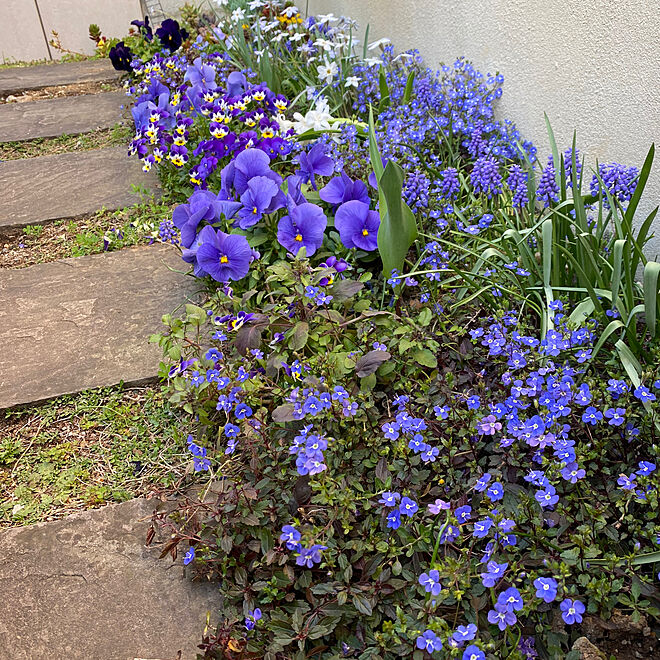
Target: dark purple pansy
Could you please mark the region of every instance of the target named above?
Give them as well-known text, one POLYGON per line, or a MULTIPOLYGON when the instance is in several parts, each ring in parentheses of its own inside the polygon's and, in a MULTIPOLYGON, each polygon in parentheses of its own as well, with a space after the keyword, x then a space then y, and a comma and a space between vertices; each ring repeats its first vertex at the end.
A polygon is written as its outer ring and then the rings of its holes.
POLYGON ((331 176, 334 170, 334 164, 332 159, 325 154, 325 148, 323 144, 317 144, 307 152, 301 152, 295 159, 299 165, 299 169, 294 173, 301 178, 303 182, 310 182, 315 191, 316 187, 315 175, 326 176, 331 176))
POLYGON ((241 207, 241 203, 219 199, 214 193, 207 190, 196 189, 189 199, 188 203, 179 205, 173 212, 173 223, 181 232, 181 243, 183 247, 190 248, 196 236, 198 226, 203 220, 211 223, 218 220, 223 214, 228 219, 232 218, 241 207))
POLYGON ((133 58, 133 55, 130 49, 125 45, 123 41, 121 41, 109 50, 109 58, 114 68, 119 71, 125 71, 130 73, 132 71, 131 62, 133 58))
POLYGON ((257 224, 264 214, 271 213, 284 205, 284 197, 277 184, 269 178, 264 176, 256 176, 249 180, 247 190, 242 194, 240 199, 243 206, 238 212, 238 224, 241 229, 247 229, 257 224))
POLYGON ((278 225, 277 241, 295 256, 304 245, 308 257, 313 255, 322 244, 324 231, 327 225, 327 219, 321 208, 311 203, 305 203, 289 209, 289 215, 283 216, 278 225))
POLYGON ((200 244, 197 250, 197 260, 199 265, 215 280, 219 282, 226 282, 232 280, 240 280, 247 274, 252 256, 252 251, 245 237, 237 234, 227 234, 221 231, 215 231, 211 226, 205 226, 199 234, 200 244))
POLYGON ((342 170, 341 175, 332 179, 319 191, 319 195, 322 200, 330 204, 337 205, 353 200, 357 200, 367 204, 370 202, 366 185, 360 180, 354 181, 342 170))
POLYGON ((132 21, 130 25, 137 27, 140 33, 147 41, 151 41, 153 37, 153 32, 151 27, 149 23, 149 17, 145 15, 144 21, 136 20, 132 21))
POLYGON ((169 18, 164 20, 156 31, 156 35, 159 39, 164 47, 168 48, 172 52, 177 50, 188 36, 188 32, 184 29, 180 27, 177 21, 169 18))
POLYGON ((380 216, 378 212, 369 210, 369 205, 357 200, 352 200, 341 205, 337 210, 335 217, 335 226, 339 232, 343 244, 348 248, 357 248, 367 251, 374 251, 377 247, 377 235, 380 222, 380 216))

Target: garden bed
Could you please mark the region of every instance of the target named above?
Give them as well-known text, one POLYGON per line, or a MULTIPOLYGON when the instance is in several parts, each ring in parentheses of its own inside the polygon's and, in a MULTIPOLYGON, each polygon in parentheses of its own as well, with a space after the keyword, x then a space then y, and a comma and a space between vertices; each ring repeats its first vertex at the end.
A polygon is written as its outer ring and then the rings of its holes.
POLYGON ((216 17, 186 14, 186 26, 167 20, 154 32, 148 24, 109 51, 114 65, 127 73, 136 133, 129 147, 147 170, 156 169, 177 207, 160 228, 161 239, 180 245, 184 262, 209 286, 206 301, 164 319, 162 372, 170 401, 188 414, 188 447, 203 495, 154 520, 169 532, 163 554, 182 559, 198 577, 218 579, 225 602, 222 623, 203 638, 205 658, 308 658, 578 658, 573 646, 590 621, 628 621, 644 631, 632 653, 654 653, 660 616, 657 417, 660 266, 643 255, 655 214, 640 218, 638 208, 655 152, 633 167, 609 162, 588 173, 576 144, 557 145, 549 127, 552 154, 539 156, 534 145, 494 112, 504 81, 501 75, 483 75, 463 58, 437 72, 426 67, 415 50, 397 54, 387 39, 355 47, 356 27, 348 18, 302 16, 290 3, 257 2, 216 17))

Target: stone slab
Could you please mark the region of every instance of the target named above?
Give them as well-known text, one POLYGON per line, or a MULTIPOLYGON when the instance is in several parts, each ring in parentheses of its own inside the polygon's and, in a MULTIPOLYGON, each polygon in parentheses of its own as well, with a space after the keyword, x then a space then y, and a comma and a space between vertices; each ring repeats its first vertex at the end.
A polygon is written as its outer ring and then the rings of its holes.
POLYGON ((0 143, 87 133, 102 128, 110 128, 120 120, 122 115, 121 108, 127 100, 124 92, 106 92, 108 93, 91 94, 39 100, 33 102, 0 104, 0 143))
POLYGON ((133 192, 130 185, 135 184, 155 191, 159 190, 158 180, 154 173, 145 176, 138 158, 128 158, 125 146, 80 152, 75 152, 2 162, 0 168, 0 229, 20 227, 30 224, 40 224, 57 219, 77 217, 105 208, 113 210, 139 202, 139 196, 133 192))
POLYGON ((157 345, 148 343, 149 335, 163 330, 162 316, 172 312, 195 294, 199 287, 195 280, 170 269, 184 270, 180 255, 172 246, 159 244, 35 265, 25 269, 0 269, 0 409, 37 402, 86 389, 116 385, 120 382, 135 384, 155 379, 162 353, 157 345))
POLYGON ((132 660, 139 658, 175 659, 180 650, 182 660, 193 660, 202 635, 208 610, 216 622, 221 600, 212 584, 191 582, 185 575, 180 556, 174 566, 169 558, 158 560, 158 550, 144 547, 148 521, 156 506, 143 498, 73 515, 61 520, 8 530, 0 534, 0 657, 13 660, 132 660))
POLYGON ((0 97, 25 91, 42 89, 46 87, 86 82, 103 82, 117 79, 120 75, 112 66, 108 58, 100 60, 89 60, 59 64, 48 64, 26 67, 16 67, 0 70, 0 97))

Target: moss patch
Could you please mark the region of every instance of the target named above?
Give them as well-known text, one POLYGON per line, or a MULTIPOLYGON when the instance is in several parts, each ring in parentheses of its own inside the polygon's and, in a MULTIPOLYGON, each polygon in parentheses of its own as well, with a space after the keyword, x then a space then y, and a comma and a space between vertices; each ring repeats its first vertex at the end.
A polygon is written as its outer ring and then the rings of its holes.
POLYGON ((54 400, 44 406, 0 413, 0 526, 27 524, 62 517, 74 511, 124 500, 177 484, 189 468, 185 441, 186 433, 177 411, 169 405, 158 387, 122 389, 122 387, 87 392, 54 400))
POLYGON ((130 141, 131 129, 125 124, 119 123, 108 129, 102 129, 89 133, 78 135, 64 135, 52 138, 39 138, 32 140, 0 143, 0 160, 15 160, 75 151, 83 151, 123 145, 130 141))

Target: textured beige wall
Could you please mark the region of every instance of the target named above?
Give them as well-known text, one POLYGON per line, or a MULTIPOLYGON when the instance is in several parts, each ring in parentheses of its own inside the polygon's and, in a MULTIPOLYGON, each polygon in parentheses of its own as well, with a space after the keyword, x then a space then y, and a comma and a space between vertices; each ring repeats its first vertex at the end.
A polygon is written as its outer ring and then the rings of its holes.
MULTIPOLYGON (((579 146, 591 161, 613 161, 640 166, 651 143, 655 141, 660 152, 660 4, 655 0, 481 0, 309 0, 309 13, 330 13, 349 15, 359 21, 362 38, 366 24, 370 24, 370 40, 385 36, 390 37, 398 51, 417 47, 429 65, 436 66, 441 62, 450 63, 459 55, 464 55, 483 71, 500 72, 505 76, 504 93, 497 106, 499 116, 513 119, 526 137, 535 140, 543 161, 548 152, 543 113, 547 111, 560 146, 570 146, 573 130, 577 130, 579 146)), ((648 212, 660 202, 660 157, 658 153, 652 177, 647 186, 642 210, 648 212)), ((658 220, 655 243, 651 246, 650 255, 660 254, 660 224, 658 220)))
MULTIPOLYGON (((131 21, 141 17, 141 9, 139 0, 37 0, 46 32, 50 40, 52 29, 58 32, 63 47, 78 52, 89 54, 94 52, 95 44, 89 39, 88 28, 93 23, 99 25, 103 34, 108 37, 122 37, 127 34, 131 21)), ((51 47, 53 58, 61 56, 51 47)))
POLYGON ((0 0, 0 63, 8 63, 14 61, 27 61, 49 59, 49 54, 35 5, 33 0, 0 0))

